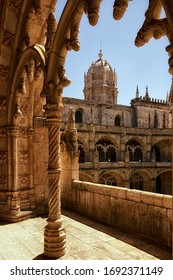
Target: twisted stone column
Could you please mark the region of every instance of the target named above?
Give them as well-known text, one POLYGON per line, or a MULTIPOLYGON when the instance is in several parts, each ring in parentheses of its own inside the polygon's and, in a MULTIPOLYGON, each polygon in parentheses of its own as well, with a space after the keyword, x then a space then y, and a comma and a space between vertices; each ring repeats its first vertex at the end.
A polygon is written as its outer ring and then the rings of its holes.
POLYGON ((49 142, 49 155, 48 170, 49 192, 49 212, 47 221, 48 223, 45 228, 44 235, 44 253, 47 257, 52 258, 58 258, 66 254, 66 234, 62 224, 61 211, 61 202, 60 179, 61 170, 60 167, 60 133, 61 119, 63 111, 62 98, 62 88, 51 83, 45 86, 46 100, 46 105, 44 106, 45 112, 47 119, 49 142))
POLYGON ((48 223, 45 228, 44 235, 44 254, 51 258, 58 258, 65 255, 66 241, 66 234, 64 229, 62 225, 61 212, 61 205, 60 182, 60 173, 61 173, 59 156, 60 158, 60 124, 56 118, 48 118, 49 143, 49 162, 48 166, 49 188, 49 206, 48 223))

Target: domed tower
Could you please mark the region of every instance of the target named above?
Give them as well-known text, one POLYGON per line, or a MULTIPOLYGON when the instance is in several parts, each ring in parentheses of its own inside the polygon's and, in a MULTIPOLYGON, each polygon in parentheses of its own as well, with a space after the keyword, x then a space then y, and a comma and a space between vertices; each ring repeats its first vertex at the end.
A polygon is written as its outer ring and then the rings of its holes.
POLYGON ((97 103, 106 104, 117 104, 117 97, 118 93, 117 84, 117 76, 115 72, 107 61, 103 59, 103 55, 101 50, 100 49, 99 55, 99 59, 92 63, 87 73, 84 74, 84 91, 83 89, 85 101, 86 100, 96 101, 97 103))

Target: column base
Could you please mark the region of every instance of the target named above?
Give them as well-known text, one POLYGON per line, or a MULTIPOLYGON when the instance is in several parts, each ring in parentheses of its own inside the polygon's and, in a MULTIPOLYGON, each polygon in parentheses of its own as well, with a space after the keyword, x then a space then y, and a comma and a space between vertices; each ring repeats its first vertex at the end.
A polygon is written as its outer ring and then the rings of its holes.
POLYGON ((66 253, 66 234, 65 230, 62 226, 62 219, 57 219, 59 220, 51 221, 48 220, 48 223, 44 231, 44 255, 50 258, 56 259, 61 257, 65 255, 66 253))
POLYGON ((38 215, 37 211, 19 211, 21 212, 17 213, 17 215, 15 211, 11 211, 9 212, 2 212, 0 215, 0 219, 5 221, 15 223, 26 220, 30 218, 36 217, 38 215))

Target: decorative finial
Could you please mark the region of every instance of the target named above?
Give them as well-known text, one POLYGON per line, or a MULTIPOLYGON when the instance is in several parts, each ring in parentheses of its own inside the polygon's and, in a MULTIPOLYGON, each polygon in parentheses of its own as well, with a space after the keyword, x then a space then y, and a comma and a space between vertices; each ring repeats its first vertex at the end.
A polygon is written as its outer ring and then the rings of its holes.
POLYGON ((100 51, 98 55, 101 60, 103 56, 103 54, 101 48, 100 51))
POLYGON ((136 98, 139 98, 139 91, 138 86, 137 84, 136 93, 136 98))
POLYGON ((168 100, 169 98, 169 103, 173 103, 173 74, 172 76, 172 81, 170 90, 168 100))
POLYGON ((148 98, 149 98, 148 86, 146 86, 146 92, 145 97, 148 98))

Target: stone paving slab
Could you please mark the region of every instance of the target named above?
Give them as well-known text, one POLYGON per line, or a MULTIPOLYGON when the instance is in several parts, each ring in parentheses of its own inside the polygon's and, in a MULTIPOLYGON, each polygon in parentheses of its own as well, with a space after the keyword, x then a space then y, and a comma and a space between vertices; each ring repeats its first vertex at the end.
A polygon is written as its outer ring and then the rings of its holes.
MULTIPOLYGON (((67 238, 67 254, 59 259, 64 260, 160 260, 171 260, 171 250, 165 248, 161 248, 138 237, 104 225, 87 218, 71 212, 64 210, 62 215, 64 227, 66 228, 67 238)), ((0 225, 0 260, 44 260, 47 258, 43 255, 44 245, 44 228, 47 223, 45 217, 37 217, 13 224, 1 222, 0 225)))

